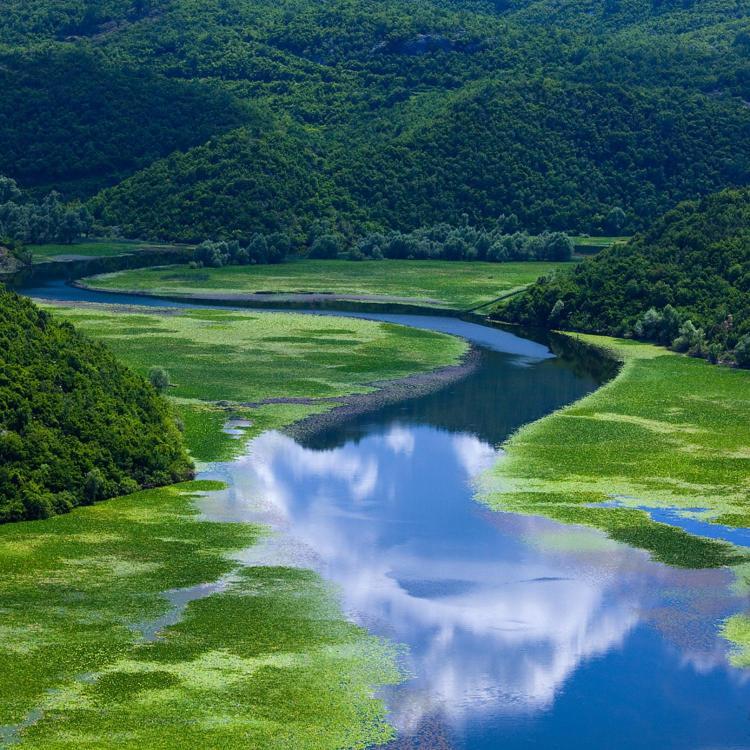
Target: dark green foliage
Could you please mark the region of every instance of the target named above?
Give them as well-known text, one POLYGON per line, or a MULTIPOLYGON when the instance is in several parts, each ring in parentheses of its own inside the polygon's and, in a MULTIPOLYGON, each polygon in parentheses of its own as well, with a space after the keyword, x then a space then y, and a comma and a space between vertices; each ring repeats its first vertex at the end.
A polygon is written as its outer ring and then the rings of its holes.
POLYGON ((197 267, 204 266, 215 268, 219 268, 226 265, 274 264, 283 262, 291 252, 292 246, 292 239, 284 233, 277 232, 268 235, 252 234, 247 242, 236 240, 228 241, 205 241, 199 245, 194 254, 194 262, 197 267))
POLYGON ((666 345, 674 344, 676 349, 715 360, 734 348, 738 364, 746 365, 745 353, 750 332, 750 189, 724 191, 697 202, 683 203, 656 222, 653 228, 624 245, 616 245, 585 261, 571 271, 538 281, 522 297, 512 300, 497 314, 502 318, 529 325, 552 326, 592 332, 634 336, 666 345))
POLYGON ((0 173, 10 174, 25 187, 61 190, 67 198, 83 196, 121 180, 129 174, 176 150, 185 149, 202 143, 211 136, 238 126, 250 118, 245 108, 226 92, 216 87, 196 82, 170 80, 141 66, 112 64, 103 53, 90 51, 78 44, 0 55, 0 173))
POLYGON ((51 193, 38 203, 27 198, 18 188, 14 180, 0 175, 0 238, 6 241, 37 244, 56 243, 70 244, 82 236, 88 235, 92 227, 92 217, 86 206, 76 205, 63 205, 59 194, 55 192, 51 193))
POLYGON ((331 189, 319 170, 319 159, 304 141, 304 135, 296 128, 279 128, 269 120, 234 132, 184 154, 176 153, 131 177, 116 187, 105 191, 93 201, 92 206, 104 223, 121 226, 126 233, 136 236, 200 241, 208 237, 230 237, 283 231, 291 236, 301 236, 302 226, 313 217, 325 216, 331 209, 331 189))
POLYGON ((253 233, 285 232, 300 244, 317 225, 348 240, 371 231, 410 230, 438 222, 460 223, 465 213, 476 226, 491 226, 500 214, 518 216, 519 229, 625 233, 640 229, 677 202, 750 181, 750 64, 747 8, 733 0, 684 3, 680 0, 502 0, 493 3, 384 0, 380 2, 272 0, 7 0, 0 21, 0 43, 7 45, 0 117, 0 167, 26 184, 64 185, 67 195, 87 195, 134 172, 133 177, 98 195, 91 204, 99 219, 132 235, 198 241, 206 238, 241 239, 253 233), (263 116, 243 114, 249 104, 263 116))
POLYGON ((69 323, 59 322, 26 299, 9 292, 0 292, 0 522, 39 518, 66 511, 81 504, 187 478, 192 472, 169 408, 145 380, 118 363, 106 348, 78 334, 69 323))
MULTIPOLYGON (((418 229, 409 233, 394 231, 386 233, 370 233, 361 238, 353 247, 353 259, 383 259, 433 259, 437 260, 506 262, 535 260, 540 261, 567 261, 571 259, 574 246, 572 240, 563 233, 555 232, 532 236, 522 232, 503 234, 503 227, 515 225, 517 221, 515 216, 497 221, 495 229, 485 229, 465 224, 455 227, 444 223, 418 229)), ((313 255, 315 244, 310 257, 335 257, 339 251, 335 246, 333 255, 313 255)))

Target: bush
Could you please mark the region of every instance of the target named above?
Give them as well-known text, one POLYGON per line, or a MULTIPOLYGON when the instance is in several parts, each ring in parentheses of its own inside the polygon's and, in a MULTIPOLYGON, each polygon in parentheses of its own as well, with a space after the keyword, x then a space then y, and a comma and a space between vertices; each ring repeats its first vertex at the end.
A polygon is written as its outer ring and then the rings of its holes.
POLYGON ((166 392, 170 385, 170 378, 168 372, 162 367, 154 366, 149 369, 148 378, 153 387, 160 393, 166 392))
POLYGON ((340 235, 330 234, 323 234, 316 238, 312 244, 309 253, 309 258, 322 259, 333 259, 337 258, 339 253, 343 247, 343 239, 340 235))

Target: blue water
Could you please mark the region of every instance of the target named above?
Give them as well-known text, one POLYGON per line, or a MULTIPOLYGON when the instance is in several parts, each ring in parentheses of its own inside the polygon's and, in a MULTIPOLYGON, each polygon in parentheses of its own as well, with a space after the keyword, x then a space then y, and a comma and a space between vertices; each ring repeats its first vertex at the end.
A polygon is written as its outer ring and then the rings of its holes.
MULTIPOLYGON (((627 505, 646 512, 654 521, 678 527, 691 534, 704 537, 727 542, 740 547, 750 547, 750 529, 732 527, 719 524, 690 515, 684 514, 699 513, 706 510, 705 508, 662 508, 643 505, 627 505)), ((601 507, 626 507, 621 499, 615 499, 597 504, 601 507)))
POLYGON ((731 570, 683 570, 652 562, 646 553, 611 541, 595 530, 558 524, 546 519, 491 512, 474 500, 473 481, 499 457, 497 445, 518 426, 590 391, 596 384, 551 356, 545 348, 506 333, 452 320, 429 321, 420 316, 393 316, 399 322, 452 327, 469 339, 481 327, 482 359, 479 371, 439 392, 361 416, 301 443, 275 431, 254 439, 240 459, 212 466, 203 476, 227 480, 229 489, 204 501, 202 510, 209 518, 265 522, 278 532, 243 555, 247 564, 287 564, 313 567, 338 587, 345 611, 368 630, 405 646, 404 667, 411 677, 383 694, 399 738, 388 749, 514 750, 518 748, 636 750, 750 750, 750 673, 729 666, 727 644, 717 635, 720 622, 729 615, 748 610, 748 599, 734 590, 731 570))

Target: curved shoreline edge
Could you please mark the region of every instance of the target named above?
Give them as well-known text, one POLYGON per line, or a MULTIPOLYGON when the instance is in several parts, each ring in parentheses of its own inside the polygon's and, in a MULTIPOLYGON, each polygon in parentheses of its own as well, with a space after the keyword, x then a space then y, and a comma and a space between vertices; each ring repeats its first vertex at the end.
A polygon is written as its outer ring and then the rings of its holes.
POLYGON ((481 363, 481 351, 475 346, 469 343, 469 347, 459 364, 445 366, 429 371, 415 374, 394 380, 376 381, 368 384, 377 389, 371 393, 353 394, 336 399, 338 405, 328 411, 310 415, 288 425, 281 430, 285 434, 299 441, 305 440, 335 427, 355 417, 369 413, 390 405, 421 397, 438 391, 465 378, 478 369, 481 363))

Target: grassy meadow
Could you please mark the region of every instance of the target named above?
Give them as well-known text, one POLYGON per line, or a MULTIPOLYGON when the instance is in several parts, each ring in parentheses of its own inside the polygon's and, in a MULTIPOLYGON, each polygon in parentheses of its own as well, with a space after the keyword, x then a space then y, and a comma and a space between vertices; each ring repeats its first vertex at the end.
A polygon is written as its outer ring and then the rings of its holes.
POLYGON ((569 264, 549 262, 530 262, 504 263, 409 260, 350 261, 344 260, 304 260, 275 265, 239 266, 192 269, 183 266, 132 270, 92 277, 86 280, 88 287, 113 291, 121 290, 168 295, 194 295, 198 297, 209 297, 213 294, 291 293, 323 293, 397 298, 417 303, 465 309, 489 302, 501 295, 521 289, 540 277, 569 264))
POLYGON ((579 340, 607 349, 624 363, 617 378, 581 401, 520 429, 505 445, 506 454, 482 480, 478 496, 493 509, 545 515, 561 521, 588 524, 606 530, 613 538, 650 551, 654 557, 671 564, 699 567, 737 563, 745 557, 729 544, 690 535, 683 530, 652 521, 644 508, 674 508, 689 516, 730 526, 750 526, 750 449, 746 429, 750 418, 750 372, 722 368, 651 345, 602 337, 579 335, 579 340), (618 507, 601 507, 615 498, 618 507))
POLYGON ((394 379, 458 362, 467 349, 465 342, 451 336, 386 323, 298 314, 217 310, 162 310, 146 307, 122 312, 96 307, 61 307, 54 310, 90 335, 106 342, 121 360, 145 376, 151 366, 162 366, 169 372, 172 384, 168 392, 185 427, 185 438, 195 459, 206 461, 228 459, 243 443, 221 431, 228 417, 251 421, 251 427, 239 430, 251 434, 278 427, 331 407, 330 402, 262 404, 273 399, 326 399, 373 391, 372 381, 394 379))

